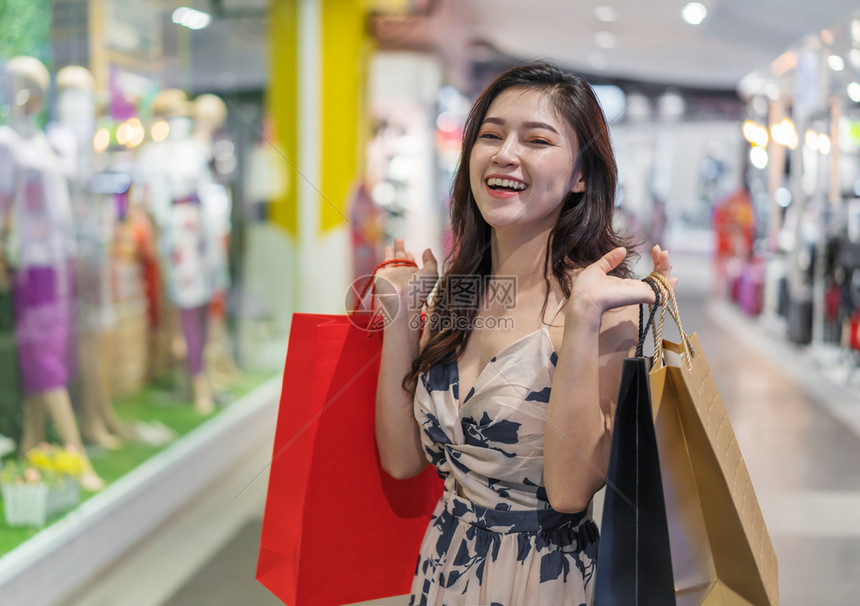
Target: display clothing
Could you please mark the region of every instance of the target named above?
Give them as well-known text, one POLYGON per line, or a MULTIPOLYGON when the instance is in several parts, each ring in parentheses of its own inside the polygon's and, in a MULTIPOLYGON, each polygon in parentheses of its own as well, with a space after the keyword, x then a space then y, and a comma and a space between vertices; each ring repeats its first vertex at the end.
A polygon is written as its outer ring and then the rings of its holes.
POLYGON ((192 376, 198 375, 204 371, 204 347, 207 339, 208 325, 207 318, 208 308, 205 304, 196 307, 180 309, 180 318, 181 326, 187 347, 187 364, 189 372, 192 376))
POLYGON ((72 348, 74 321, 72 297, 60 291, 59 286, 64 280, 71 280, 73 273, 70 268, 63 277, 52 267, 40 266, 31 266, 17 272, 13 287, 13 296, 21 382, 25 393, 38 393, 66 386, 73 371, 74 356, 72 348))
MULTIPOLYGON (((221 230, 210 188, 212 184, 207 155, 200 144, 184 136, 180 133, 164 141, 147 145, 141 152, 134 182, 143 192, 143 204, 153 219, 157 236, 161 270, 168 297, 178 308, 190 308, 209 302, 214 293, 222 289, 226 272, 220 251, 221 230)), ((183 122, 171 123, 171 133, 181 130, 183 122)))
POLYGON ((60 169, 59 163, 44 134, 33 127, 24 127, 21 132, 10 127, 0 127, 0 191, 8 195, 0 196, 0 202, 10 200, 7 207, 0 207, 0 216, 11 216, 11 228, 5 255, 14 271, 13 289, 14 293, 16 334, 22 371, 22 382, 25 392, 32 393, 65 386, 71 371, 70 340, 73 327, 75 234, 67 182, 60 169))
POLYGON ((419 377, 413 406, 425 453, 445 482, 445 491, 435 511, 422 544, 412 587, 411 605, 493 604, 518 605, 591 604, 599 532, 588 511, 568 515, 551 509, 543 483, 543 455, 546 414, 557 357, 546 325, 507 346, 483 369, 470 392, 461 399, 457 359, 437 363, 419 377))
POLYGON ((91 187, 95 161, 92 142, 95 125, 93 120, 81 120, 50 123, 46 129, 47 138, 59 157, 61 167, 69 182, 71 204, 74 220, 77 254, 77 317, 79 330, 88 332, 106 330, 114 325, 113 305, 110 278, 110 251, 114 226, 114 204, 111 196, 95 193, 91 187))

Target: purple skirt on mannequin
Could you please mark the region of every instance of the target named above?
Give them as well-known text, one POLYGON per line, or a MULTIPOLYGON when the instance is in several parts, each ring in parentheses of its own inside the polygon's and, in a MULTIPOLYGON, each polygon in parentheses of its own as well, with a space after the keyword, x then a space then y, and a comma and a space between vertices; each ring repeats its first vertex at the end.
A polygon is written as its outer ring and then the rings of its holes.
POLYGON ((74 358, 72 354, 73 304, 72 269, 64 276, 51 266, 31 266, 18 271, 14 283, 14 309, 22 386, 26 394, 42 392, 66 386, 73 371, 72 366, 74 358))

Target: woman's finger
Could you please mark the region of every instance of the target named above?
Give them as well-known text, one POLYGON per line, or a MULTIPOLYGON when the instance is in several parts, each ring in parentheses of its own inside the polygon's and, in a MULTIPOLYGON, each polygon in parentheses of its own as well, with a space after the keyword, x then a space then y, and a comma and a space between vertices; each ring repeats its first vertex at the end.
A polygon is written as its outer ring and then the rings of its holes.
POLYGON ((595 263, 603 272, 608 274, 610 272, 614 269, 626 258, 627 252, 626 248, 622 247, 618 247, 603 256, 595 263))
POLYGON ((405 245, 403 239, 399 238, 395 238, 394 243, 394 252, 397 258, 402 258, 405 254, 405 245))
POLYGON ((384 260, 386 261, 390 260, 394 258, 394 254, 393 249, 391 246, 386 246, 384 249, 384 260))
POLYGON ((422 265, 427 269, 429 264, 434 272, 437 271, 437 261, 430 248, 428 248, 423 251, 422 258, 422 265))

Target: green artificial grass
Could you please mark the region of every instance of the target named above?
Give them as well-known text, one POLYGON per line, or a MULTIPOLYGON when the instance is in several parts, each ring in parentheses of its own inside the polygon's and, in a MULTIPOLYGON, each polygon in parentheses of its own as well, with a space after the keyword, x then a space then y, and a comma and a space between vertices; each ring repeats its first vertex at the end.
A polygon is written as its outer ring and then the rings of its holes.
MULTIPOLYGON (((182 388, 178 379, 174 377, 148 385, 139 392, 116 401, 113 406, 123 422, 142 421, 146 422, 159 421, 177 433, 180 438, 219 413, 222 408, 218 408, 213 414, 205 416, 195 413, 189 397, 182 388)), ((111 451, 99 448, 88 448, 87 452, 96 471, 108 485, 114 482, 157 453, 171 445, 157 446, 137 443, 125 442, 120 449, 111 451)), ((2 501, 0 498, 0 556, 4 555, 40 532, 44 528, 22 527, 11 527, 6 524, 2 501)), ((245 371, 226 394, 219 394, 219 400, 223 397, 227 402, 236 401, 276 374, 270 371, 245 371)), ((69 513, 64 512, 47 521, 46 528, 69 513)), ((82 491, 81 503, 97 493, 82 491)))

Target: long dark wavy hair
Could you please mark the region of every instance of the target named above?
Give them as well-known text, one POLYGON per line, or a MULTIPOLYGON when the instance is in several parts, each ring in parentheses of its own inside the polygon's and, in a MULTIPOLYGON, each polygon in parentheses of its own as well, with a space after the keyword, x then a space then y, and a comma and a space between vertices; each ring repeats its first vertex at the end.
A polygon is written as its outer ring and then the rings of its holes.
MULTIPOLYGON (((551 286, 547 271, 548 266, 559 282, 566 298, 571 294, 571 270, 587 266, 615 248, 629 244, 611 228, 617 177, 617 169, 604 114, 590 85, 580 76, 564 72, 550 63, 540 62, 512 68, 499 75, 479 96, 472 107, 465 125, 462 153, 453 186, 450 216, 453 235, 453 246, 429 309, 428 320, 425 330, 430 330, 429 340, 412 365, 411 371, 403 380, 403 388, 413 394, 418 375, 437 363, 459 357, 467 343, 491 274, 491 228, 479 212, 470 184, 470 156, 483 121, 492 102, 506 89, 517 88, 543 91, 559 118, 567 121, 578 139, 579 151, 576 169, 585 178, 585 190, 579 193, 569 192, 563 200, 559 217, 547 240, 544 269, 546 291, 541 318, 545 312, 551 286), (480 275, 476 304, 467 306, 451 305, 452 279, 480 275)), ((611 274, 629 278, 632 253, 628 245, 628 257, 611 274)))

